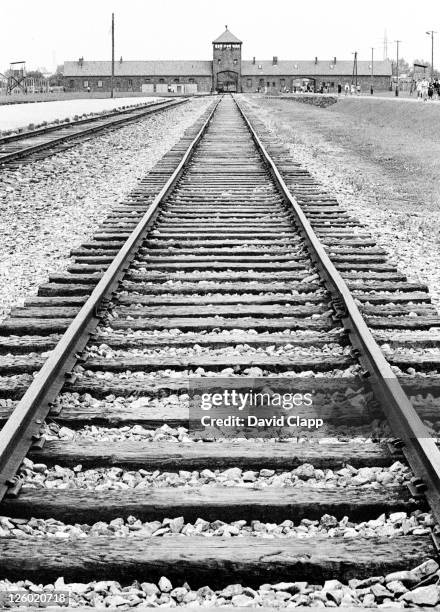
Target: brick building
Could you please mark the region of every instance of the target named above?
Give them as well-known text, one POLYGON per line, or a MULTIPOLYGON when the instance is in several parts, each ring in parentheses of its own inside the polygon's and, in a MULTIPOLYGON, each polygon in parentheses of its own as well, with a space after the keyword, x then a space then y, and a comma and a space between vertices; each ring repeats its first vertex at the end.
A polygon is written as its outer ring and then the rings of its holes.
MULTIPOLYGON (((290 91, 307 84, 312 89, 319 89, 324 83, 332 92, 339 84, 351 83, 353 78, 353 61, 340 61, 335 57, 330 60, 315 58, 311 61, 289 60, 279 61, 275 55, 271 60, 242 60, 242 42, 235 36, 227 28, 213 43, 213 53, 212 60, 125 61, 122 57, 115 64, 114 86, 116 91, 133 92, 164 93, 170 91, 178 93, 190 93, 219 91, 248 92, 263 91, 267 92, 290 91)), ((77 62, 64 62, 64 85, 67 91, 79 91, 83 90, 100 91, 109 91, 111 87, 111 61, 85 61, 81 57, 77 62)), ((389 88, 392 67, 389 60, 374 62, 373 86, 377 91, 389 88)), ((363 90, 369 88, 371 81, 371 63, 367 61, 357 61, 357 80, 363 90)))

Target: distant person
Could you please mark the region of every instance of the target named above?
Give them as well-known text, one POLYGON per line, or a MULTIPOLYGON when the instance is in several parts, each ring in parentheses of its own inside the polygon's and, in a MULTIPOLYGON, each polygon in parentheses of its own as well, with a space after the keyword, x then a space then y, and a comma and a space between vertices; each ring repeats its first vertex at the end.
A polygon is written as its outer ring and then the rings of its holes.
POLYGON ((339 82, 337 87, 338 95, 339 96, 341 95, 342 91, 342 84, 339 82))
POLYGON ((89 85, 87 88, 87 92, 90 93, 91 89, 89 85))
POLYGON ((357 95, 360 95, 361 91, 361 86, 359 83, 356 87, 356 91, 357 95))
POLYGON ((427 101, 428 97, 429 82, 425 77, 421 82, 421 89, 422 97, 423 101, 427 101))
POLYGON ((344 87, 345 95, 346 97, 349 94, 350 88, 349 84, 347 82, 344 87))
POLYGON ((355 86, 356 85, 352 84, 350 90, 351 95, 355 95, 356 91, 355 86))
POLYGON ((429 83, 428 90, 428 98, 431 102, 433 97, 434 91, 433 84, 431 83, 429 83))

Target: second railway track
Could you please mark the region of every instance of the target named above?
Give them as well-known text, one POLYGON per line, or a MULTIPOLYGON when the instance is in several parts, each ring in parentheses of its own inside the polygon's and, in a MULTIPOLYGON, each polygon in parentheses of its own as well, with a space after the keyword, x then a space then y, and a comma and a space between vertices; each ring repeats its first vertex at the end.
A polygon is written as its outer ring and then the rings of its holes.
POLYGON ((0 137, 0 167, 7 165, 23 163, 23 160, 30 161, 42 158, 73 146, 80 140, 87 139, 100 132, 116 128, 141 119, 149 115, 173 108, 187 101, 187 99, 179 99, 177 100, 163 100, 143 105, 139 107, 110 112, 99 116, 90 117, 71 122, 48 126, 25 132, 0 137))
POLYGON ((114 209, 92 240, 73 253, 75 261, 65 273, 55 274, 23 308, 16 308, 0 326, 0 389, 4 427, 0 433, 0 514, 15 519, 55 519, 71 525, 137 519, 138 536, 93 535, 64 541, 39 536, 30 526, 26 538, 0 538, 0 578, 46 582, 62 576, 68 581, 110 580, 152 582, 167 575, 176 587, 187 581, 191 586, 219 588, 239 582, 251 588, 265 583, 361 579, 411 569, 437 553, 428 529, 391 536, 283 537, 283 525, 348 516, 351 522, 374 521, 383 513, 427 511, 429 502, 435 518, 439 519, 439 453, 401 387, 390 366, 436 372, 438 363, 406 350, 409 332, 416 330, 426 343, 437 341, 431 331, 440 324, 425 287, 406 281, 359 223, 340 210, 335 199, 316 184, 307 171, 287 160, 281 148, 232 97, 223 97, 150 173, 126 202, 114 209), (353 440, 318 442, 235 440, 193 442, 185 434, 189 417, 185 394, 189 378, 201 382, 219 377, 294 377, 301 374, 306 382, 317 378, 369 377, 377 380, 377 404, 388 420, 395 443, 353 440), (208 539, 182 528, 184 524, 198 520, 231 525, 208 539), (170 518, 173 528, 165 538, 146 536, 138 521, 160 522, 170 518), (63 426, 75 431, 74 439, 45 441, 40 429, 46 417, 54 432, 63 426), (239 531, 236 521, 274 523, 272 537, 239 531), (398 461, 408 461, 416 477, 411 483, 405 467, 381 485, 382 475, 398 461), (395 348, 386 361, 372 335, 395 348), (343 480, 347 468, 361 475, 359 481, 343 480), (104 479, 87 482, 86 470, 94 470, 104 479), (95 487, 110 474, 116 485, 95 487), (55 481, 57 471, 65 486, 43 484, 55 481), (162 472, 169 486, 160 485, 162 472), (30 447, 27 463, 19 467, 30 447), (164 425, 175 428, 170 437, 164 425))

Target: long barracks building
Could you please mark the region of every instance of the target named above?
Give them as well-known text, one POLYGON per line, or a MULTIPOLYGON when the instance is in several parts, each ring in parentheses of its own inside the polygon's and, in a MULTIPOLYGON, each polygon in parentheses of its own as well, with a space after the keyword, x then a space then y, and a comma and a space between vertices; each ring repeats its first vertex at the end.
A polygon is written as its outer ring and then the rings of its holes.
MULTIPOLYGON (((325 84, 332 90, 339 84, 352 83, 355 70, 353 61, 340 61, 335 57, 330 60, 316 58, 311 61, 284 60, 280 61, 274 56, 272 60, 242 60, 242 42, 227 29, 213 42, 213 60, 126 61, 121 59, 115 62, 114 90, 128 92, 164 93, 170 91, 179 93, 214 92, 250 92, 263 91, 268 92, 291 91, 296 87, 307 84, 313 89, 318 89, 325 84)), ((111 87, 111 61, 85 61, 81 57, 77 62, 64 62, 64 84, 67 91, 89 90, 96 91, 109 91, 111 87)), ((389 87, 392 70, 391 63, 387 60, 373 62, 373 84, 375 89, 383 90, 389 87)), ((372 81, 371 62, 357 61, 357 80, 363 90, 368 89, 372 81)))

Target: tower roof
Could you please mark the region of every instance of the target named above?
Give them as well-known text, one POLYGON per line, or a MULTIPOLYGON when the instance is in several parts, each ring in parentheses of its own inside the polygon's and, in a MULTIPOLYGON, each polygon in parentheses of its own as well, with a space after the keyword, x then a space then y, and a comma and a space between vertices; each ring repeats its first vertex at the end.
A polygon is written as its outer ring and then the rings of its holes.
POLYGON ((234 43, 237 44, 242 44, 242 41, 240 40, 234 35, 229 31, 227 26, 225 26, 226 28, 224 32, 216 39, 213 42, 213 44, 219 43, 226 44, 234 43))

